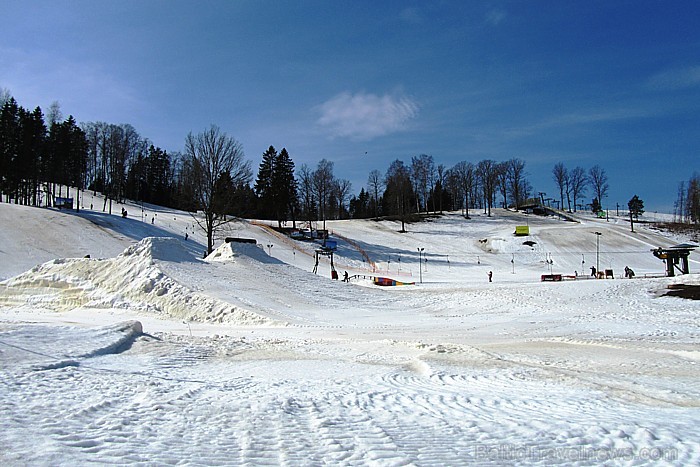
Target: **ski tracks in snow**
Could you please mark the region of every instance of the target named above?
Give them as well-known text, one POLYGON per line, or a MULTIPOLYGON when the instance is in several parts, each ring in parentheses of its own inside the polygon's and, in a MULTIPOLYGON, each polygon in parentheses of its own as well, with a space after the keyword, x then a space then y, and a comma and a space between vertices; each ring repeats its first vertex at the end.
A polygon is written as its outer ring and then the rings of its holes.
MULTIPOLYGON (((607 392, 578 384, 571 378, 558 378, 541 368, 512 361, 488 364, 499 357, 476 349, 387 342, 376 348, 363 349, 347 340, 344 347, 330 344, 325 349, 336 353, 332 360, 324 355, 324 345, 317 342, 272 341, 237 338, 201 339, 170 335, 133 337, 129 346, 111 344, 123 341, 125 329, 138 329, 133 325, 74 331, 48 326, 15 326, 5 329, 0 337, 14 346, 13 357, 3 350, 0 389, 4 426, 0 441, 14 448, 0 456, 4 463, 22 462, 35 463, 99 463, 278 465, 452 465, 504 463, 507 446, 530 447, 529 460, 551 463, 557 459, 542 457, 556 449, 574 449, 605 453, 638 452, 642 449, 675 449, 679 464, 699 461, 698 429, 689 410, 663 404, 651 412, 644 406, 609 398, 607 392), (46 342, 43 355, 33 354, 22 364, 16 353, 39 341, 46 342), (63 355, 76 355, 77 366, 49 366, 63 355), (46 364, 37 372, 36 363, 46 364)), ((583 459, 582 464, 596 464, 599 459, 583 459)))

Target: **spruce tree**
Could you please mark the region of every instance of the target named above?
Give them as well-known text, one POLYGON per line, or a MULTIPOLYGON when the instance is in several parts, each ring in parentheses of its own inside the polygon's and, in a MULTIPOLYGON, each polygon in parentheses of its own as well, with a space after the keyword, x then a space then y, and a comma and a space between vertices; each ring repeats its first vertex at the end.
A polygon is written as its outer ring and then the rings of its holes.
POLYGON ((3 106, 0 115, 0 192, 5 195, 7 203, 13 197, 16 202, 16 197, 19 181, 19 176, 17 162, 18 154, 20 149, 21 141, 20 108, 14 98, 11 97, 3 106))
POLYGON ((639 215, 644 213, 643 205, 643 201, 635 194, 628 203, 630 223, 631 227, 631 231, 634 232, 634 223, 633 219, 638 220, 639 215))
POLYGON ((628 207, 630 212, 630 215, 634 217, 635 220, 638 220, 639 215, 644 214, 644 204, 642 200, 635 194, 628 203, 628 207))
POLYGON ((40 168, 40 163, 45 149, 47 133, 41 109, 38 107, 32 112, 25 111, 20 108, 21 143, 19 149, 16 163, 18 170, 20 192, 18 196, 23 205, 38 205, 39 200, 40 168))
POLYGON ((274 196, 275 212, 278 224, 281 228, 282 221, 286 221, 289 215, 293 222, 293 227, 295 228, 296 215, 295 215, 298 203, 297 184, 294 174, 295 168, 294 164, 285 148, 283 148, 275 160, 272 173, 272 184, 274 196))
POLYGON ((275 198, 273 190, 273 173, 275 164, 277 157, 277 153, 274 147, 270 146, 264 154, 258 170, 258 175, 255 184, 255 192, 259 200, 259 214, 262 218, 271 219, 274 213, 275 198))

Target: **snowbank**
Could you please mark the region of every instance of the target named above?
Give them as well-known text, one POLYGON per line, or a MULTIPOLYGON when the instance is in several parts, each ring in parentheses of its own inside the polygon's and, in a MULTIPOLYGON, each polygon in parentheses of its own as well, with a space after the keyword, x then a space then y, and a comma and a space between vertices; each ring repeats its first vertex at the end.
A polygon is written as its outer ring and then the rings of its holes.
POLYGON ((76 308, 137 310, 158 315, 164 318, 204 322, 216 322, 240 325, 262 325, 281 324, 257 314, 195 292, 180 284, 163 272, 155 261, 191 262, 196 261, 190 253, 184 249, 180 241, 173 238, 147 238, 129 247, 114 259, 60 259, 47 262, 4 282, 7 292, 0 297, 0 304, 18 306, 29 306, 58 312, 76 308))

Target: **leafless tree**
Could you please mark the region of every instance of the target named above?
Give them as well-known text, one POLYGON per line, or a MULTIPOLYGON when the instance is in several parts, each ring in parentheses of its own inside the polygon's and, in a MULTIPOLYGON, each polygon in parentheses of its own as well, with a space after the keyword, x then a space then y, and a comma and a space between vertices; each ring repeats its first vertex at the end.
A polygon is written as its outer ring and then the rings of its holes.
POLYGON ((224 174, 229 177, 234 185, 249 183, 252 174, 249 162, 244 160, 244 154, 241 144, 214 125, 210 128, 196 135, 189 133, 186 139, 185 146, 186 155, 192 162, 196 184, 196 196, 198 209, 202 211, 204 216, 203 220, 193 215, 194 219, 207 235, 207 252, 211 253, 213 249, 214 236, 221 228, 225 224, 231 221, 231 216, 227 217, 225 212, 221 212, 221 197, 226 195, 216 188, 217 183, 224 174))
POLYGON ((322 217, 323 223, 323 230, 326 230, 326 219, 329 213, 330 202, 335 186, 335 179, 333 173, 333 162, 323 159, 318 164, 317 168, 312 175, 314 194, 319 206, 319 213, 322 217))
POLYGON ((375 219, 378 218, 379 198, 379 194, 383 189, 385 185, 380 171, 375 169, 369 173, 368 182, 368 189, 372 194, 374 202, 374 215, 375 219))
POLYGON ((486 214, 490 217, 494 201, 497 186, 498 172, 498 164, 492 160, 482 160, 477 164, 476 171, 483 198, 484 209, 486 214))
POLYGON ((347 200, 352 186, 350 181, 345 179, 340 179, 335 181, 335 188, 334 186, 335 195, 338 205, 338 214, 339 218, 343 219, 343 213, 347 210, 346 205, 347 200))
POLYGON ((0 88, 0 107, 4 106, 6 102, 9 102, 12 96, 10 90, 6 88, 0 88))
POLYGON ((301 202, 303 207, 304 214, 307 221, 310 221, 315 218, 314 214, 315 210, 316 202, 314 195, 313 180, 313 172, 306 164, 302 164, 298 172, 298 176, 301 202))
MULTIPOLYGON (((443 191, 445 187, 446 181, 447 170, 443 164, 438 164, 436 172, 435 182, 433 186, 433 200, 437 197, 438 201, 438 208, 440 213, 444 212, 443 211, 443 191)), ((434 210, 435 212, 435 201, 433 201, 434 210)))
POLYGON ((475 182, 475 172, 473 163, 462 161, 456 164, 452 169, 455 173, 459 182, 464 199, 465 217, 469 219, 470 198, 475 182))
POLYGON ((574 212, 576 212, 577 205, 577 201, 585 195, 586 187, 587 189, 588 180, 584 169, 578 166, 573 169, 569 175, 569 185, 574 204, 574 212))
POLYGON ((61 111, 59 101, 53 101, 50 106, 47 115, 47 126, 50 128, 52 124, 60 123, 63 119, 63 115, 61 111))
POLYGON ((506 208, 508 207, 508 190, 509 186, 508 181, 508 162, 501 162, 496 164, 496 183, 497 187, 500 191, 503 199, 503 207, 506 208))
POLYGON ((411 179, 410 170, 405 166, 403 162, 397 159, 391 163, 387 171, 386 178, 386 186, 385 197, 391 207, 391 213, 398 215, 402 223, 401 232, 406 232, 405 227, 406 218, 410 212, 411 199, 414 194, 411 179))
POLYGON ((681 182, 679 183, 677 200, 674 204, 674 222, 682 223, 685 219, 685 204, 686 206, 685 197, 686 195, 685 182, 681 182))
POLYGON ((595 165, 589 169, 588 177, 593 190, 596 197, 601 206, 603 205, 603 198, 607 196, 609 186, 607 182, 608 178, 604 169, 602 169, 599 165, 595 165))
POLYGON ((421 212, 421 207, 428 213, 428 208, 427 204, 429 191, 432 187, 431 186, 434 182, 434 178, 435 166, 433 157, 425 154, 412 157, 411 170, 411 177, 417 197, 417 211, 421 212))
POLYGON ((564 209, 564 194, 566 191, 568 199, 568 182, 569 176, 568 171, 565 167, 563 163, 559 162, 554 167, 552 172, 554 180, 560 192, 560 206, 563 211, 564 209))
POLYGON ((516 158, 507 161, 507 178, 508 190, 515 205, 516 210, 518 210, 529 194, 530 186, 526 178, 525 166, 525 162, 516 158))
POLYGON ((138 157, 146 152, 148 145, 148 141, 140 136, 133 126, 127 124, 117 125, 100 122, 82 123, 82 128, 85 133, 88 154, 87 169, 88 183, 93 183, 93 191, 101 191, 105 194, 103 209, 111 213, 113 201, 121 202, 125 196, 126 180, 127 174, 130 167, 138 157))
POLYGON ((686 199, 686 208, 687 212, 686 219, 687 219, 696 224, 700 224, 700 175, 695 172, 688 182, 688 193, 686 199))

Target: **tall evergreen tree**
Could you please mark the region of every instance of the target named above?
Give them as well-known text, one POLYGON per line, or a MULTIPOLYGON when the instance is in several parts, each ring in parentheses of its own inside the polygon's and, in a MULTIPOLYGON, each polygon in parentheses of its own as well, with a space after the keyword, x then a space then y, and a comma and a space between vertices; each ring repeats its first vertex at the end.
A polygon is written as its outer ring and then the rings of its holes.
POLYGON ((259 200, 259 214, 262 218, 269 219, 274 218, 275 200, 275 195, 273 187, 273 174, 277 156, 276 149, 271 145, 263 154, 254 188, 259 200))
POLYGON ((22 204, 29 205, 38 205, 39 201, 41 174, 40 167, 46 144, 47 132, 41 108, 37 107, 32 113, 20 109, 21 140, 16 163, 18 167, 19 197, 22 204))
POLYGON ((171 201, 172 178, 171 161, 167 152, 158 147, 151 145, 148 151, 145 182, 147 187, 148 202, 166 206, 170 205, 171 201))
POLYGON ((19 154, 21 142, 20 108, 15 99, 11 97, 3 106, 0 115, 0 191, 5 195, 7 203, 13 198, 17 201, 16 196, 19 186, 19 171, 17 160, 19 154))
MULTIPOLYGON (((44 179, 51 184, 77 187, 80 191, 84 187, 84 176, 86 172, 88 144, 84 132, 76 123, 74 117, 70 116, 66 121, 52 124, 49 136, 49 148, 47 152, 48 159, 44 165, 48 172, 44 179)), ((49 189, 50 196, 55 194, 55 189, 49 189)), ((60 190, 59 196, 63 194, 60 190)), ((66 196, 71 195, 66 192, 66 196)))
POLYGON ((644 204, 642 200, 635 194, 628 202, 629 213, 631 226, 631 231, 634 232, 634 226, 633 219, 638 220, 639 215, 644 214, 644 204))
POLYGON ((349 203, 349 209, 351 218, 356 219, 369 218, 371 210, 370 205, 371 199, 369 193, 362 188, 358 196, 357 197, 353 196, 349 203))
POLYGON ((296 212, 298 204, 297 182, 294 175, 295 167, 293 162, 286 148, 283 148, 275 160, 272 172, 272 183, 276 215, 280 228, 283 221, 287 221, 287 216, 290 216, 293 223, 293 227, 296 228, 296 212))

